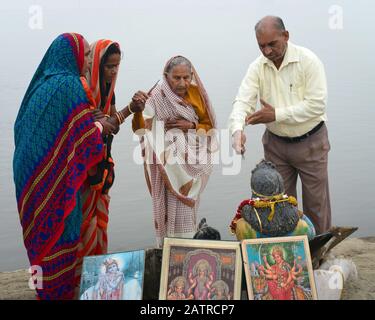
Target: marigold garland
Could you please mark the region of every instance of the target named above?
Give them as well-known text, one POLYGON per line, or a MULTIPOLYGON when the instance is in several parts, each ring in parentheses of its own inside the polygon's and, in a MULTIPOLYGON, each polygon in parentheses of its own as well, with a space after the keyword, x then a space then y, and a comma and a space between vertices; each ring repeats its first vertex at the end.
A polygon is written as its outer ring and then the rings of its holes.
POLYGON ((230 232, 235 235, 236 225, 238 220, 242 218, 241 211, 242 213, 242 208, 246 205, 251 205, 256 211, 256 208, 267 208, 267 207, 271 208, 271 212, 268 217, 268 221, 272 221, 275 213, 275 203, 287 202, 295 206, 299 205, 296 198, 292 196, 288 196, 285 194, 280 194, 272 196, 264 196, 257 193, 253 191, 253 193, 261 197, 249 199, 242 201, 238 208, 235 216, 232 220, 230 227, 230 232))

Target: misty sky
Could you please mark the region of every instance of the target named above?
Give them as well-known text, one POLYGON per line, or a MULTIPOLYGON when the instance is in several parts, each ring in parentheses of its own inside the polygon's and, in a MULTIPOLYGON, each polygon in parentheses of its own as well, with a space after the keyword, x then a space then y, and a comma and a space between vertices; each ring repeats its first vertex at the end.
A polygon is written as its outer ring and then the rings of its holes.
MULTIPOLYGON (((5 120, 13 121, 26 88, 42 57, 49 45, 58 34, 72 31, 81 33, 91 42, 101 38, 109 38, 119 42, 124 52, 116 93, 120 101, 127 101, 135 90, 150 88, 160 76, 164 64, 170 56, 177 54, 185 55, 192 60, 205 83, 213 101, 220 108, 229 108, 249 63, 260 54, 255 40, 253 26, 263 15, 274 14, 282 17, 294 43, 308 47, 318 54, 326 66, 331 93, 350 88, 352 94, 357 96, 358 102, 368 99, 356 92, 359 83, 362 87, 374 82, 370 69, 374 66, 372 54, 375 50, 375 44, 369 37, 373 27, 372 20, 375 15, 375 5, 373 1, 354 1, 270 0, 266 1, 244 0, 173 0, 81 1, 77 0, 51 1, 30 1, 1 2, 0 11, 0 34, 3 43, 0 62, 1 73, 0 78, 0 102, 5 120), (342 9, 342 28, 333 29, 337 5, 342 9), (39 12, 42 17, 42 29, 32 29, 39 12)), ((229 110, 219 117, 219 124, 225 125, 229 110)))

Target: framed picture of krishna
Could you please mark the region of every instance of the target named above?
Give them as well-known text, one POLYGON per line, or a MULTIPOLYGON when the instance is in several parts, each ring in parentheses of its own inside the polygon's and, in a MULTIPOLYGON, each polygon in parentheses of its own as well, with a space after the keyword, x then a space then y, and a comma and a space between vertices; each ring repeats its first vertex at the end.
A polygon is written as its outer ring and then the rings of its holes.
POLYGON ((239 242, 229 241, 198 240, 188 239, 165 238, 164 241, 159 298, 161 300, 236 300, 240 299, 241 289, 241 280, 242 266, 240 246, 239 242))
POLYGON ((248 294, 249 300, 317 300, 317 296, 310 253, 307 236, 295 236, 291 237, 281 237, 243 240, 241 243, 248 294))
POLYGON ((142 300, 145 263, 145 250, 139 250, 137 251, 132 251, 95 256, 90 256, 84 257, 81 279, 80 292, 80 300, 142 300))

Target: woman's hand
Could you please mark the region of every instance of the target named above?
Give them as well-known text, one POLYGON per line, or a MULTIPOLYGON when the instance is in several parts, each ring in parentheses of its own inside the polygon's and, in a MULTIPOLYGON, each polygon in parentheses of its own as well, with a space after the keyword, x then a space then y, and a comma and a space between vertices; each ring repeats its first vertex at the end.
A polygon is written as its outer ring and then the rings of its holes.
POLYGON ((134 95, 131 102, 130 107, 132 112, 141 112, 144 110, 146 101, 149 97, 150 96, 146 93, 141 91, 137 91, 134 95))
POLYGON ((102 124, 103 128, 102 134, 105 135, 111 134, 116 130, 116 126, 110 121, 106 118, 102 118, 99 120, 98 121, 102 124))
POLYGON ((180 119, 172 120, 170 119, 165 123, 165 127, 167 130, 174 129, 174 128, 179 129, 185 132, 189 130, 190 129, 195 129, 195 123, 193 122, 188 121, 184 119, 180 119))
POLYGON ((120 125, 117 118, 114 116, 107 118, 107 122, 108 122, 113 125, 114 129, 111 133, 115 133, 115 134, 119 131, 120 125))
POLYGON ((105 114, 99 109, 93 109, 92 112, 92 116, 93 114, 94 121, 98 121, 103 118, 105 118, 105 114))

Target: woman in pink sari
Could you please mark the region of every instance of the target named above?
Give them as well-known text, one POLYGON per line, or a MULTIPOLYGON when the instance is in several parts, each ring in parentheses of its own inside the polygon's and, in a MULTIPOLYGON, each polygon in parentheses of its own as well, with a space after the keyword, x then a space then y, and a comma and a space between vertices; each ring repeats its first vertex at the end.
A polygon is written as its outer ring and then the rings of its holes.
POLYGON ((152 197, 154 222, 158 247, 162 245, 164 237, 172 237, 193 238, 197 228, 197 213, 200 195, 206 185, 212 169, 212 154, 216 145, 213 130, 216 126, 215 116, 210 101, 197 73, 189 60, 180 55, 169 60, 164 69, 163 80, 152 91, 146 103, 144 112, 136 114, 133 120, 133 131, 144 127, 142 142, 143 140, 146 180, 152 197))

